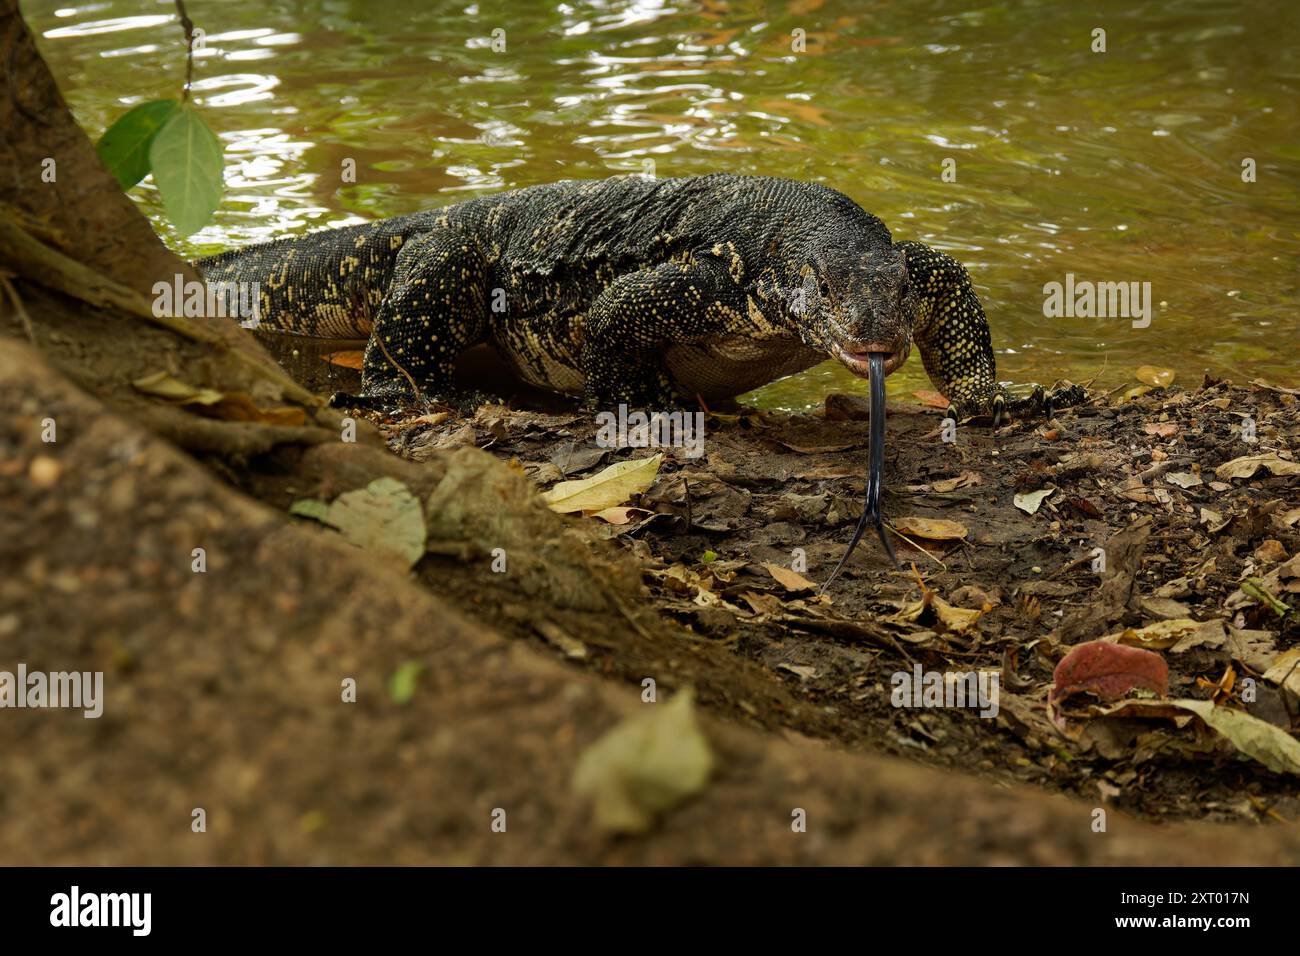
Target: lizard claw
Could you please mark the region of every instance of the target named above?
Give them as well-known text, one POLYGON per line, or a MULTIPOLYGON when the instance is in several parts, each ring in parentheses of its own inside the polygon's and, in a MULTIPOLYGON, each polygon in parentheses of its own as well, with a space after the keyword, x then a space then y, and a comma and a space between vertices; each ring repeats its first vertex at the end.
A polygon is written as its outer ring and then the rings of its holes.
POLYGON ((1039 385, 1034 386, 1033 390, 1028 397, 1010 403, 1010 407, 1023 411, 1030 417, 1041 417, 1049 421, 1057 409, 1077 406, 1088 402, 1088 392, 1083 386, 1069 382, 1048 390, 1039 385))
MULTIPOLYGON (((945 420, 951 420, 955 423, 966 417, 978 414, 978 407, 968 403, 956 402, 950 402, 942 417, 945 420)), ((991 413, 993 429, 998 428, 1007 414, 1007 402, 1005 396, 998 391, 988 403, 988 409, 991 413)))
POLYGON ((991 404, 993 415, 992 427, 996 429, 1000 426, 1004 417, 1006 410, 1006 400, 1003 394, 1000 392, 994 396, 991 404))

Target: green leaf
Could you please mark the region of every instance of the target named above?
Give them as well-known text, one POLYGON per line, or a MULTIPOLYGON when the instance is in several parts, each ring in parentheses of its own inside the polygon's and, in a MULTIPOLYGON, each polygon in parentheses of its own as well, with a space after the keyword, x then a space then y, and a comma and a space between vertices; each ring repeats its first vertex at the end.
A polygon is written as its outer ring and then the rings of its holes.
POLYGON ((581 754, 571 781, 575 792, 593 799, 594 821, 598 829, 610 833, 639 833, 649 830, 659 816, 704 788, 715 763, 711 748, 695 717, 692 692, 686 688, 666 703, 646 706, 605 733, 581 754))
POLYGON ((154 179, 159 189, 168 216, 180 235, 190 235, 206 224, 219 203, 223 187, 222 148, 218 139, 199 115, 191 107, 182 107, 157 133, 150 148, 150 158, 154 179))
POLYGON ((364 549, 395 553, 403 559, 407 567, 415 565, 424 554, 427 532, 420 503, 403 483, 388 477, 373 480, 367 487, 342 494, 332 502, 323 520, 340 531, 353 544, 364 549))
POLYGON ((397 704, 407 704, 413 699, 419 678, 425 670, 425 666, 418 662, 408 662, 399 666, 390 678, 389 685, 390 698, 397 704))
POLYGON ((129 189, 146 177, 151 170, 150 148, 158 131, 172 119, 181 106, 178 101, 169 99, 146 102, 135 107, 119 118, 101 137, 96 147, 101 160, 117 179, 123 190, 129 189))

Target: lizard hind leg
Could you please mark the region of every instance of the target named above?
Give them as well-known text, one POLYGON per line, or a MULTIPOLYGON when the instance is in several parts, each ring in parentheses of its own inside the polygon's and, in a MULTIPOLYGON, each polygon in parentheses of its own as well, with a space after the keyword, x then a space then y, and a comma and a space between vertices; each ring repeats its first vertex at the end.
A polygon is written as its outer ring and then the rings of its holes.
POLYGON ((462 405, 452 383, 456 359, 466 350, 487 337, 488 263, 474 240, 450 231, 440 229, 409 240, 400 251, 391 283, 376 313, 374 328, 365 349, 362 372, 362 405, 387 404, 436 399, 462 405))

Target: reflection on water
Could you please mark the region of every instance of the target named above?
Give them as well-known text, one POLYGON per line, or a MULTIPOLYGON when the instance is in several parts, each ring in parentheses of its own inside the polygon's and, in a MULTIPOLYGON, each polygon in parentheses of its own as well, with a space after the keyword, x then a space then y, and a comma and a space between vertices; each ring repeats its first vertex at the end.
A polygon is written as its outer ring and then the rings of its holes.
MULTIPOLYGON (((208 33, 195 65, 194 96, 227 149, 227 195, 213 223, 186 242, 170 234, 150 182, 133 193, 174 247, 189 255, 323 226, 398 214, 488 191, 560 179, 652 170, 662 177, 727 170, 821 181, 851 195, 903 237, 932 242, 968 264, 993 323, 1001 376, 1015 384, 1067 376, 1117 385, 1142 363, 1173 367, 1187 384, 1203 372, 1295 384, 1300 377, 1296 219, 1300 61, 1295 9, 1270 2, 1104 2, 1101 14, 1061 1, 982 6, 939 0, 893 4, 844 0, 638 0, 634 2, 430 3, 425 0, 278 0, 268 3, 192 3, 190 14, 208 33), (1070 273, 1082 280, 1151 282, 1157 309, 1149 329, 1134 329, 1128 319, 1045 319, 1043 286, 1070 273), (1091 52, 1093 29, 1106 29, 1107 53, 1091 52), (1242 182, 1242 161, 1256 162, 1257 182, 1242 182), (955 160, 956 182, 941 179, 944 159, 955 160), (343 182, 344 161, 356 161, 357 182, 343 182)), ((184 72, 183 42, 169 2, 25 0, 22 7, 74 110, 93 137, 132 104, 178 92, 184 72)), ((861 388, 846 372, 829 363, 759 392, 762 403, 791 407, 816 403, 829 388, 861 388)), ((928 385, 916 358, 889 381, 895 395, 928 385)))

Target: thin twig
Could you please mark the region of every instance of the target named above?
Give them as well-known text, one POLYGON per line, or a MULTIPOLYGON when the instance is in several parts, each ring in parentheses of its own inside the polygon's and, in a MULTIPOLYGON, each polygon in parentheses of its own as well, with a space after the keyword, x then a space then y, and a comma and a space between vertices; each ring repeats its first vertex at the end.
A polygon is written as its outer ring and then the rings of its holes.
POLYGON ((183 0, 175 0, 181 25, 185 33, 187 45, 187 55, 186 78, 182 94, 182 102, 188 101, 192 82, 193 70, 194 26, 187 14, 183 0))
POLYGON ((936 557, 909 537, 900 532, 891 525, 885 524, 886 528, 894 534, 906 541, 912 546, 923 553, 933 561, 938 564, 946 571, 947 567, 946 563, 936 557))
POLYGON ((8 295, 17 316, 20 320, 30 342, 35 346, 36 340, 31 320, 10 280, 10 274, 0 272, 0 281, 8 295))
POLYGON ((1098 380, 1104 373, 1108 365, 1108 353, 1103 356, 1103 364, 1099 372, 1086 382, 1080 384, 1085 390, 1090 388, 1092 384, 1098 380))
POLYGON ((418 401, 423 402, 423 396, 422 392, 411 375, 398 363, 392 357, 387 350, 381 335, 375 334, 374 339, 379 346, 382 352, 391 365, 397 369, 407 380, 410 384, 418 401))

